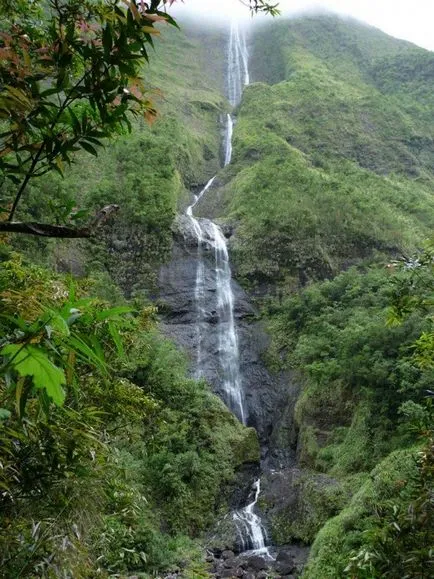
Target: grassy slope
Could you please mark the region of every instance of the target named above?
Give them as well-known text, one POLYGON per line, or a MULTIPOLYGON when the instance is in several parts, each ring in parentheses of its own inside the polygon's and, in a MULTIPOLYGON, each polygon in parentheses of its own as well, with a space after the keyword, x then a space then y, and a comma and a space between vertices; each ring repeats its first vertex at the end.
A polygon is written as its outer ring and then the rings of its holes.
POLYGON ((434 223, 433 173, 434 155, 434 129, 427 121, 431 110, 432 81, 424 71, 434 63, 434 55, 407 43, 395 40, 374 29, 326 16, 273 23, 255 30, 251 42, 252 79, 258 82, 247 89, 240 108, 234 138, 234 161, 226 173, 226 213, 239 223, 234 251, 240 274, 254 284, 262 281, 281 282, 296 275, 302 280, 334 274, 347 264, 374 255, 377 250, 386 253, 407 251, 427 236, 434 223))

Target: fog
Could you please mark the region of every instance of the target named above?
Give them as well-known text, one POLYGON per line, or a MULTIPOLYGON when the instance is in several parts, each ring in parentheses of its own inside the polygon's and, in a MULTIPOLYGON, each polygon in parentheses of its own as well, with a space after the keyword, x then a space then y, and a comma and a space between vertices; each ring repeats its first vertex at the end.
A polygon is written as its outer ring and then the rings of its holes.
MULTIPOLYGON (((428 0, 284 0, 280 0, 279 4, 283 15, 297 15, 305 12, 320 11, 332 11, 344 15, 348 15, 379 28, 390 35, 410 41, 430 50, 434 50, 434 36, 433 32, 434 18, 434 0, 428 0)), ((238 0, 186 0, 182 3, 178 0, 179 4, 170 8, 170 13, 181 19, 185 16, 203 19, 210 23, 223 24, 233 18, 242 19, 247 21, 251 20, 248 9, 238 0)), ((278 2, 278 0, 272 0, 272 3, 278 2)), ((259 20, 258 16, 253 17, 259 20)))

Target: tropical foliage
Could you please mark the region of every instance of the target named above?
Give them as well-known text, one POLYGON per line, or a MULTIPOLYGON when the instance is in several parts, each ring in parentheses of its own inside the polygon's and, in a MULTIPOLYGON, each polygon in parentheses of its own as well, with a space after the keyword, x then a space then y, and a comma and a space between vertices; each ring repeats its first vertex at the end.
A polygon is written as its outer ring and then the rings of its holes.
POLYGON ((72 576, 159 570, 183 560, 187 548, 192 566, 196 549, 191 540, 210 524, 218 506, 226 501, 221 489, 234 477, 234 468, 244 459, 246 442, 252 436, 203 385, 187 378, 184 358, 157 333, 154 306, 145 303, 123 304, 113 307, 98 297, 88 297, 92 289, 91 279, 78 283, 30 265, 4 250, 0 280, 2 350, 0 378, 0 435, 1 445, 0 500, 2 512, 0 535, 1 569, 7 576, 65 574, 72 576))

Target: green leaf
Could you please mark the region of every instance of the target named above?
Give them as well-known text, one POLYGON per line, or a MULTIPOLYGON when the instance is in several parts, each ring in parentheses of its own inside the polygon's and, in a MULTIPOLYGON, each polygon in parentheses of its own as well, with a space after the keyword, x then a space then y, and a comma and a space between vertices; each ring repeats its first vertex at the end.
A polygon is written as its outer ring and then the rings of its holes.
POLYGON ((8 410, 4 408, 0 408, 0 421, 4 421, 11 417, 11 412, 8 410))
POLYGON ((82 148, 94 156, 98 156, 98 154, 95 148, 89 143, 85 141, 80 141, 79 143, 82 148))
POLYGON ((65 397, 65 392, 61 385, 66 383, 65 375, 63 370, 54 365, 44 352, 40 349, 30 345, 10 344, 1 349, 0 353, 11 358, 10 363, 20 376, 31 376, 35 387, 45 390, 55 404, 59 406, 63 404, 65 397))
POLYGON ((47 325, 53 331, 60 336, 66 337, 70 335, 69 327, 66 321, 57 311, 49 310, 46 315, 47 319, 47 325))
POLYGON ((110 321, 108 324, 109 331, 117 350, 118 354, 121 359, 124 359, 125 355, 125 353, 123 345, 122 338, 117 327, 114 323, 110 321))
POLYGON ((95 316, 97 321, 100 321, 126 314, 134 311, 132 307, 126 306, 119 306, 107 309, 100 312, 95 316))
POLYGON ((83 360, 88 363, 90 363, 97 367, 101 372, 106 374, 107 370, 104 358, 99 355, 80 337, 76 333, 75 335, 71 335, 68 341, 71 347, 76 351, 78 356, 83 360))

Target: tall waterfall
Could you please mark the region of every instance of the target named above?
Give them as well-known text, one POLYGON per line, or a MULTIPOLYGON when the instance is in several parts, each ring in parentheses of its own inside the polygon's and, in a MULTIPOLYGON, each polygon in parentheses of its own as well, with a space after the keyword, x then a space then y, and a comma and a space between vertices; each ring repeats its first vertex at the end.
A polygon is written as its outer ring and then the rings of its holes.
MULTIPOLYGON (((216 322, 215 326, 218 337, 219 375, 222 385, 226 404, 242 423, 246 425, 246 416, 245 403, 239 364, 239 348, 234 313, 234 299, 231 282, 231 271, 226 240, 222 231, 218 225, 207 219, 197 219, 193 214, 194 207, 213 185, 215 177, 212 177, 187 209, 186 214, 191 221, 193 231, 197 241, 197 267, 194 293, 197 313, 196 326, 196 377, 203 376, 202 359, 202 348, 203 332, 209 330, 205 322, 206 312, 210 309, 205 289, 205 252, 212 253, 214 261, 215 302, 216 322)), ((244 86, 249 83, 248 54, 245 36, 236 23, 232 22, 228 47, 227 89, 229 102, 234 107, 238 105, 241 99, 244 86)), ((254 494, 253 501, 244 508, 233 513, 233 519, 237 528, 243 550, 252 549, 256 552, 268 555, 268 550, 265 544, 265 533, 260 518, 254 511, 260 492, 260 478, 253 484, 254 494)), ((232 136, 234 123, 231 114, 226 114, 224 145, 224 167, 232 161, 232 136)))
MULTIPOLYGON (((205 330, 205 318, 207 307, 205 291, 205 276, 204 249, 212 250, 214 254, 216 299, 216 329, 218 336, 219 373, 225 395, 225 402, 242 423, 246 424, 246 413, 239 364, 239 349, 234 314, 234 299, 231 284, 231 271, 226 240, 220 228, 208 219, 196 219, 193 214, 194 207, 213 184, 215 177, 213 176, 185 212, 191 221, 193 230, 197 240, 197 265, 195 289, 195 299, 197 315, 196 328, 196 377, 202 377, 202 337, 205 330)), ((232 23, 229 37, 227 86, 229 102, 234 106, 238 104, 241 98, 244 85, 249 83, 248 68, 248 56, 245 35, 241 33, 236 23, 232 23)), ((224 148, 224 167, 231 162, 233 122, 232 115, 226 114, 224 148)))

